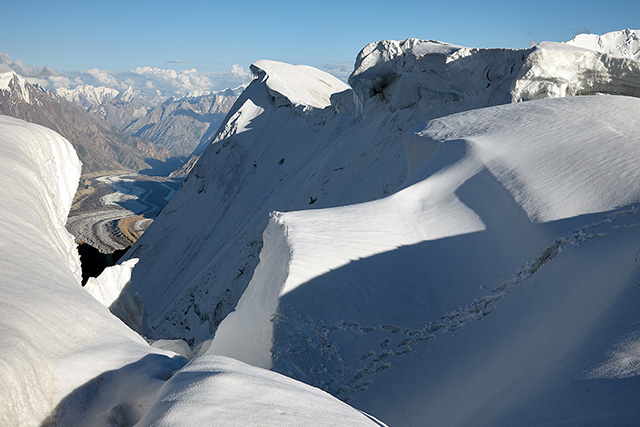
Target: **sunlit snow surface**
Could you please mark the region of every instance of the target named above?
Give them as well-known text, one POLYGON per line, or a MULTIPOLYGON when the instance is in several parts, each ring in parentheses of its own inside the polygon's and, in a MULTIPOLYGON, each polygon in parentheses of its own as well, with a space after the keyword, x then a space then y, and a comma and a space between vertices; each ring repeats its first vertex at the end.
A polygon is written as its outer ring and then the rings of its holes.
POLYGON ((640 124, 634 119, 640 111, 640 99, 627 97, 593 96, 528 102, 473 111, 430 121, 419 133, 422 144, 435 146, 432 155, 416 162, 407 187, 384 199, 353 206, 275 214, 267 230, 260 264, 237 309, 221 324, 209 352, 225 354, 279 371, 332 391, 392 425, 496 425, 520 425, 543 420, 581 425, 586 420, 633 420, 640 410, 628 401, 639 398, 640 391, 631 378, 638 376, 637 323, 640 318, 627 298, 637 296, 640 183, 640 124), (621 379, 615 384, 596 383, 597 378, 621 379), (609 394, 611 387, 626 398, 622 401, 609 394))
POLYGON ((636 368, 639 216, 640 99, 610 94, 640 95, 640 67, 636 60, 551 42, 527 50, 475 49, 412 39, 371 43, 358 56, 350 82, 354 91, 327 88, 320 106, 300 104, 311 88, 321 87, 322 75, 304 68, 282 68, 297 75, 293 86, 281 86, 280 65, 262 61, 253 66, 258 78, 244 91, 217 135, 166 209, 126 256, 140 259, 126 283, 102 285, 122 287, 120 297, 110 305, 111 310, 151 337, 182 337, 194 345, 215 336, 207 355, 221 354, 275 370, 323 389, 393 425, 537 425, 633 424, 640 416, 636 368))
POLYGON ((566 44, 591 50, 605 53, 612 56, 622 58, 628 58, 638 60, 640 59, 640 30, 636 30, 624 29, 626 30, 610 32, 602 35, 592 34, 582 34, 578 35, 572 40, 565 42, 566 44))

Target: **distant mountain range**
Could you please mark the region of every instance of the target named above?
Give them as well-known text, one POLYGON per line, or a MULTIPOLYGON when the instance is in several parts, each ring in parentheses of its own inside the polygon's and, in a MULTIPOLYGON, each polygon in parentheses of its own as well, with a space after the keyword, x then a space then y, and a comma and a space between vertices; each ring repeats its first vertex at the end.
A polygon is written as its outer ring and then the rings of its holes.
POLYGON ((245 86, 218 92, 210 91, 199 91, 191 93, 186 96, 165 98, 158 92, 155 96, 140 93, 130 87, 122 92, 111 88, 82 85, 72 89, 58 89, 57 94, 80 106, 89 112, 103 119, 116 128, 130 135, 152 142, 156 146, 167 150, 171 155, 185 159, 189 157, 200 143, 211 141, 215 133, 233 104, 245 86))
POLYGON ((29 82, 6 67, 0 71, 0 114, 22 119, 29 122, 39 124, 54 130, 69 140, 77 151, 83 163, 83 173, 94 172, 106 172, 120 170, 141 170, 151 167, 147 160, 165 161, 172 155, 166 150, 140 138, 133 137, 115 128, 97 116, 88 113, 80 107, 55 94, 29 82))
POLYGON ((77 150, 83 163, 83 173, 149 169, 153 165, 175 156, 185 162, 197 146, 212 139, 220 124, 244 87, 217 92, 196 92, 184 97, 167 99, 158 93, 154 96, 143 94, 131 88, 122 91, 102 86, 81 85, 73 89, 60 88, 55 92, 31 83, 3 65, 0 76, 0 113, 49 127, 67 138, 77 150))

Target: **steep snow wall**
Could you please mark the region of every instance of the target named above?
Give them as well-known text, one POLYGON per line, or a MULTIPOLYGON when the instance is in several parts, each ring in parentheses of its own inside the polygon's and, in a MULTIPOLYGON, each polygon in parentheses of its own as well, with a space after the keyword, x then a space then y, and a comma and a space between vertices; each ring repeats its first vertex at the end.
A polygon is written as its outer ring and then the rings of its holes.
POLYGON ((263 235, 264 246, 260 254, 260 260, 248 289, 243 294, 234 312, 230 313, 223 322, 225 326, 215 336, 207 353, 233 357, 255 366, 267 369, 271 368, 271 345, 273 341, 273 326, 271 322, 272 317, 276 311, 283 282, 287 280, 291 258, 291 250, 288 240, 288 232, 280 217, 279 213, 273 212, 269 223, 263 235))
POLYGON ((2 346, 0 357, 0 425, 34 426, 46 422, 55 425, 90 425, 94 423, 106 423, 109 417, 124 417, 134 421, 140 414, 140 405, 147 405, 162 383, 159 372, 171 372, 181 365, 149 348, 143 339, 125 326, 81 288, 79 259, 73 239, 64 226, 80 174, 81 165, 75 152, 67 141, 49 129, 0 115, 0 217, 2 224, 0 231, 0 339, 2 346), (114 381, 118 369, 136 361, 141 370, 127 374, 127 380, 114 381), (103 374, 103 382, 90 384, 90 379, 103 374), (140 360, 155 353, 156 360, 140 360))

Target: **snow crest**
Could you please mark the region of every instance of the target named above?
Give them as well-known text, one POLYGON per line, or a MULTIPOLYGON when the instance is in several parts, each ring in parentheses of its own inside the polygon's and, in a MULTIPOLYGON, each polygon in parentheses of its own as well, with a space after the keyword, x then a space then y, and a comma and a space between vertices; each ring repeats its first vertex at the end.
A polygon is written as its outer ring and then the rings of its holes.
MULTIPOLYGON (((235 312, 221 323, 209 353, 221 353, 280 372, 323 389, 392 423, 404 424, 427 418, 438 426, 455 419, 463 424, 484 410, 480 424, 489 425, 507 415, 502 405, 486 410, 514 382, 535 380, 535 389, 560 387, 550 373, 567 357, 573 361, 609 305, 600 304, 598 296, 583 298, 588 309, 565 314, 582 285, 592 290, 604 285, 603 278, 612 277, 605 291, 610 305, 620 304, 620 291, 631 285, 627 275, 637 264, 626 255, 620 277, 613 279, 612 270, 571 272, 580 280, 555 272, 547 281, 564 284, 548 320, 540 324, 523 322, 517 326, 533 337, 546 336, 556 327, 566 339, 545 341, 545 357, 527 359, 527 369, 522 369, 523 344, 496 337, 508 350, 499 369, 494 363, 474 366, 473 395, 466 396, 467 410, 452 411, 459 390, 448 384, 446 373, 437 383, 449 393, 444 407, 437 398, 427 398, 429 412, 418 405, 403 413, 397 410, 432 381, 423 359, 444 367, 451 376, 460 367, 439 356, 439 350, 459 342, 467 349, 484 346, 474 338, 474 332, 503 307, 508 309, 507 294, 520 295, 558 262, 583 263, 582 247, 599 238, 623 252, 633 248, 634 234, 621 241, 604 239, 604 235, 615 235, 628 220, 630 229, 637 224, 637 210, 624 208, 640 203, 640 138, 634 115, 640 108, 640 100, 631 97, 595 96, 531 101, 464 112, 427 122, 410 142, 409 154, 418 152, 419 140, 429 147, 421 158, 414 160, 403 188, 384 198, 355 205, 281 213, 270 223, 257 269, 235 312), (392 384, 405 384, 413 385, 395 391, 399 400, 380 404, 392 384), (284 242, 273 245, 275 231, 284 242), (452 341, 449 337, 460 334, 463 338, 452 341), (405 379, 395 382, 397 372, 405 379)), ((638 343, 632 341, 616 349, 610 361, 594 370, 590 378, 605 377, 622 365, 630 377, 637 374, 635 358, 627 363, 638 343)), ((522 309, 526 316, 542 316, 552 303, 548 301, 522 309)))
POLYGON ((275 61, 261 60, 252 64, 250 68, 254 75, 261 81, 265 82, 269 92, 278 106, 288 105, 306 108, 326 108, 331 104, 330 99, 334 93, 345 91, 350 88, 344 82, 329 74, 309 66, 299 65, 292 65, 275 61))
POLYGON ((288 232, 279 212, 272 212, 270 221, 263 235, 264 246, 260 254, 260 262, 247 289, 243 294, 235 310, 227 316, 220 326, 207 353, 221 355, 235 358, 249 364, 267 369, 271 368, 271 347, 273 340, 273 329, 271 318, 276 310, 278 301, 289 273, 289 265, 292 253, 288 241, 288 232))

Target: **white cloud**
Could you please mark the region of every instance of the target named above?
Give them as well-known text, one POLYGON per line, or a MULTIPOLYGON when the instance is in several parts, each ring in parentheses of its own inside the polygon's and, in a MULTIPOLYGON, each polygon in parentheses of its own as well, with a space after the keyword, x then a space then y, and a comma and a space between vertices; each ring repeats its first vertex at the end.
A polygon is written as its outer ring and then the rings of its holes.
POLYGON ((249 70, 245 70, 243 67, 238 64, 233 64, 231 69, 229 73, 232 76, 241 79, 245 79, 246 81, 250 81, 253 77, 251 72, 249 70))
POLYGON ((9 54, 0 51, 0 63, 9 66, 13 71, 26 78, 33 77, 31 78, 45 79, 51 76, 58 76, 60 73, 54 68, 47 66, 32 66, 25 63, 21 60, 13 60, 9 54))
POLYGON ((191 92, 206 92, 234 88, 251 81, 252 77, 251 73, 235 63, 228 72, 208 72, 204 73, 192 68, 184 71, 145 66, 141 66, 130 70, 122 71, 111 71, 94 68, 86 70, 61 73, 51 67, 33 66, 26 64, 20 60, 14 60, 6 53, 0 51, 0 64, 5 64, 10 68, 30 81, 50 89, 66 88, 71 89, 81 85, 104 86, 122 91, 130 87, 143 94, 147 94, 153 98, 159 95, 161 97, 184 96, 191 92))
POLYGON ((353 70, 353 63, 337 62, 329 62, 322 67, 323 70, 345 82, 348 82, 348 78, 353 70))
POLYGON ((189 63, 189 61, 186 61, 178 59, 172 59, 174 60, 169 60, 165 62, 167 63, 189 63))
POLYGON ((72 81, 68 77, 62 76, 50 76, 48 80, 50 81, 54 89, 63 88, 70 88, 72 85, 72 81))
POLYGON ((118 86, 118 81, 107 71, 95 68, 93 69, 85 70, 84 73, 88 74, 96 79, 97 81, 106 86, 118 86))

